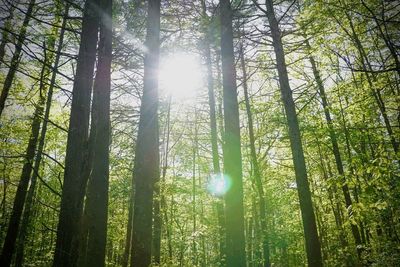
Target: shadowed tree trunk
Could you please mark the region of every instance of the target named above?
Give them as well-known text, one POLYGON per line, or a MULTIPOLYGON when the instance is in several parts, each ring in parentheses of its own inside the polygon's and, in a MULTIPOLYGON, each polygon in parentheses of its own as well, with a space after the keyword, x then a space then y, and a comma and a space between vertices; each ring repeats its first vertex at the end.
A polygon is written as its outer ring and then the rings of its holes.
POLYGON ((266 0, 266 14, 270 25, 274 50, 276 57, 281 95, 285 110, 288 124, 289 136, 292 153, 299 199, 304 231, 305 242, 308 264, 310 266, 322 266, 321 246, 319 241, 315 217, 307 173, 298 120, 287 71, 280 29, 274 12, 272 0, 266 0))
POLYGON ((245 249, 244 224, 243 193, 242 170, 239 115, 238 106, 235 65, 234 59, 232 23, 232 12, 229 0, 220 0, 220 6, 221 10, 220 14, 221 18, 221 55, 222 63, 223 85, 224 121, 225 128, 223 152, 224 164, 224 173, 228 179, 230 179, 231 185, 225 196, 226 234, 226 238, 227 266, 245 266, 246 262, 245 249))
POLYGON ((94 125, 93 156, 92 170, 88 185, 86 204, 87 211, 88 235, 86 262, 85 266, 97 266, 101 267, 105 265, 105 260, 107 229, 108 194, 109 176, 109 155, 110 133, 110 98, 111 76, 112 40, 112 0, 102 0, 100 8, 100 34, 97 72, 94 84, 93 93, 92 118, 92 124, 94 125))
POLYGON ((15 76, 15 74, 18 68, 20 60, 20 56, 22 51, 22 47, 24 43, 26 36, 27 28, 32 15, 34 6, 35 4, 35 0, 30 0, 28 8, 26 12, 24 20, 22 24, 21 29, 18 36, 17 42, 15 45, 15 49, 6 78, 5 78, 2 91, 0 97, 0 119, 2 114, 5 104, 7 98, 15 76))
POLYGON ((96 13, 97 8, 95 0, 87 0, 85 3, 82 26, 81 41, 79 51, 75 78, 72 91, 72 101, 67 144, 65 166, 64 180, 62 192, 61 206, 57 231, 57 237, 53 265, 54 267, 73 266, 76 264, 80 237, 78 236, 84 196, 87 180, 84 176, 84 169, 87 158, 88 132, 91 94, 93 81, 94 64, 96 57, 96 50, 98 31, 98 17, 96 13))
POLYGON ((158 112, 158 74, 160 38, 160 0, 148 0, 147 34, 145 45, 147 49, 144 62, 144 85, 141 103, 138 134, 135 154, 134 171, 135 194, 133 226, 132 251, 131 266, 149 266, 151 262, 152 230, 152 214, 154 186, 159 180, 159 145, 158 112))

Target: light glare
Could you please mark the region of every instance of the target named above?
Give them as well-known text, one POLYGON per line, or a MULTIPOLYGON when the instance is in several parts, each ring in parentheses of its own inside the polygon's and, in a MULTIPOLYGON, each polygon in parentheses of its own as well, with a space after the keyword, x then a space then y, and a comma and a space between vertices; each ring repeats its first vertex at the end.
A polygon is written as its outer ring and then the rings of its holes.
POLYGON ((221 174, 217 174, 212 176, 208 183, 207 188, 207 189, 211 194, 215 196, 220 197, 226 194, 230 188, 231 184, 231 178, 226 175, 221 174))
POLYGON ((159 82, 160 82, 160 88, 161 92, 171 96, 176 100, 181 101, 191 99, 195 99, 197 91, 203 86, 202 69, 198 59, 195 55, 186 53, 176 53, 161 59, 159 82))

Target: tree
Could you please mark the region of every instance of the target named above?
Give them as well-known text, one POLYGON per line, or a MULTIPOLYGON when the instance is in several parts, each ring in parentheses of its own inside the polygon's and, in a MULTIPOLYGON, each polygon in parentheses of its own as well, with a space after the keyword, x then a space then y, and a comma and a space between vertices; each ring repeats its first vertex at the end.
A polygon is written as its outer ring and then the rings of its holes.
POLYGON ((84 196, 87 182, 82 175, 85 166, 87 145, 91 95, 93 80, 94 64, 96 57, 96 50, 98 30, 98 16, 96 12, 95 4, 95 0, 87 0, 85 4, 82 25, 82 31, 76 73, 72 93, 72 99, 65 164, 64 181, 62 189, 62 193, 61 206, 57 231, 57 238, 53 266, 72 266, 77 259, 77 252, 79 236, 79 224, 81 216, 84 196))
POLYGON ((290 86, 285 60, 285 54, 283 48, 279 26, 274 12, 272 0, 266 0, 266 15, 268 19, 271 31, 273 45, 276 58, 281 96, 284 106, 287 120, 289 135, 296 177, 296 181, 302 215, 302 217, 307 256, 309 266, 322 266, 322 261, 321 248, 318 235, 315 217, 309 185, 306 167, 298 120, 290 86))
POLYGON ((94 82, 92 112, 91 131, 94 131, 93 135, 93 158, 92 169, 88 184, 86 203, 86 208, 88 211, 88 232, 87 245, 86 266, 105 266, 106 241, 107 233, 109 170, 110 119, 110 98, 111 76, 112 42, 112 0, 103 0, 100 6, 101 13, 100 20, 100 36, 98 52, 98 61, 96 77, 94 82))
POLYGON ((131 266, 149 266, 151 262, 152 214, 154 186, 159 180, 159 150, 158 107, 158 80, 157 75, 159 62, 160 30, 160 0, 149 0, 148 4, 146 45, 146 52, 144 64, 144 76, 143 93, 141 101, 140 114, 138 133, 135 155, 134 170, 134 175, 135 193, 133 222, 131 266))
POLYGON ((225 126, 223 151, 224 167, 224 176, 231 181, 231 186, 225 196, 226 232, 227 242, 226 240, 227 266, 245 266, 246 257, 245 252, 244 223, 243 196, 242 171, 239 116, 237 96, 236 77, 233 46, 232 17, 232 10, 229 0, 220 0, 221 31, 221 55, 222 63, 223 85, 224 124, 225 126))

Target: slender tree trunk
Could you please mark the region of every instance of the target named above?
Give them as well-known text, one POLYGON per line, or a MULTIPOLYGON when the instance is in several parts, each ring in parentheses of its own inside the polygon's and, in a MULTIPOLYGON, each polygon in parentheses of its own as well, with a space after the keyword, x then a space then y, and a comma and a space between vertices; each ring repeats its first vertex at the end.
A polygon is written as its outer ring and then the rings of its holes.
POLYGON ((197 121, 197 110, 195 106, 194 114, 195 112, 194 123, 194 133, 192 151, 192 214, 193 218, 192 241, 192 260, 193 266, 197 266, 198 262, 197 247, 197 220, 196 197, 197 193, 196 186, 197 188, 196 181, 196 167, 197 145, 198 147, 197 134, 198 128, 197 121))
POLYGON ((46 138, 47 128, 50 112, 51 106, 54 87, 56 81, 57 71, 58 68, 64 41, 64 37, 65 29, 68 15, 69 7, 68 2, 65 7, 64 15, 59 36, 59 40, 55 57, 54 62, 54 66, 51 77, 47 96, 46 105, 38 146, 31 179, 31 183, 29 187, 28 194, 26 198, 26 203, 23 215, 23 221, 22 219, 21 229, 18 236, 18 242, 17 246, 15 266, 19 267, 23 265, 24 251, 25 243, 26 241, 27 229, 31 219, 31 211, 33 204, 35 190, 42 157, 42 151, 43 151, 46 138))
POLYGON ((40 94, 38 103, 35 110, 31 126, 30 138, 28 144, 25 155, 23 168, 18 185, 16 194, 14 200, 13 208, 8 227, 7 232, 0 259, 0 266, 10 266, 16 243, 26 196, 28 187, 30 180, 39 134, 40 128, 40 119, 43 113, 43 107, 46 100, 44 94, 45 94, 46 64, 47 60, 45 51, 44 65, 43 64, 40 76, 40 81, 39 90, 40 94))
MULTIPOLYGON (((162 187, 165 183, 168 165, 169 144, 170 132, 170 123, 171 101, 171 95, 168 99, 167 114, 166 122, 164 132, 164 137, 163 141, 164 145, 163 160, 162 172, 161 179, 155 188, 154 210, 154 214, 153 241, 153 254, 155 264, 160 265, 161 251, 161 237, 162 233, 163 219, 167 221, 167 216, 162 217, 161 209, 165 210, 165 197, 163 192, 162 187)), ((166 238, 169 238, 168 233, 166 238)), ((165 224, 167 227, 168 228, 167 224, 165 224)), ((167 228, 167 232, 169 231, 167 228)))
POLYGON ((32 15, 34 6, 35 4, 35 0, 30 0, 20 32, 18 36, 17 42, 15 45, 15 49, 6 78, 5 78, 2 90, 0 97, 0 119, 4 108, 6 100, 17 70, 19 65, 21 52, 22 52, 22 47, 24 43, 26 35, 28 25, 32 15))
POLYGON ((253 121, 249 97, 247 82, 247 73, 246 69, 244 55, 243 46, 244 45, 240 44, 240 60, 243 77, 242 85, 243 85, 245 101, 246 110, 248 121, 250 148, 250 153, 253 170, 253 174, 254 182, 258 192, 259 202, 260 223, 262 238, 263 255, 264 259, 263 262, 263 266, 267 267, 271 266, 270 258, 269 243, 267 231, 266 210, 266 206, 265 195, 263 187, 261 173, 257 157, 255 145, 255 139, 253 121))
POLYGON ((144 69, 144 85, 140 113, 139 125, 135 157, 134 169, 135 195, 134 209, 132 251, 131 266, 149 266, 151 262, 152 217, 153 198, 154 184, 159 181, 159 145, 158 112, 158 81, 157 74, 159 62, 160 32, 160 0, 148 0, 148 7, 147 31, 146 42, 147 52, 145 56, 144 69))
POLYGON ((110 133, 110 98, 111 76, 112 42, 112 0, 102 0, 100 10, 101 10, 100 23, 100 35, 97 71, 93 89, 92 124, 95 124, 92 170, 88 186, 86 203, 88 212, 88 242, 86 261, 86 266, 105 266, 106 241, 107 233, 108 190, 109 180, 109 155, 110 133))
POLYGON ((81 41, 78 58, 76 73, 72 93, 73 93, 68 136, 65 165, 64 180, 62 192, 61 206, 57 231, 57 238, 53 264, 54 267, 75 266, 78 257, 79 239, 79 229, 81 218, 84 195, 87 181, 83 174, 85 163, 87 159, 88 131, 91 95, 93 80, 94 64, 96 57, 96 50, 98 31, 98 17, 96 13, 95 0, 87 0, 85 3, 82 26, 81 41))
POLYGON ((221 15, 221 54, 222 62, 223 84, 224 119, 225 127, 223 152, 224 164, 224 168, 226 179, 230 179, 231 186, 225 196, 226 232, 226 238, 227 266, 245 266, 246 262, 245 248, 244 225, 243 193, 242 168, 239 115, 237 95, 236 76, 234 58, 233 42, 232 19, 232 12, 229 0, 220 0, 221 15))
POLYGON ((125 244, 124 253, 122 259, 122 267, 127 267, 129 262, 131 245, 132 235, 132 230, 133 214, 133 210, 134 190, 134 186, 132 182, 130 193, 129 204, 128 213, 128 217, 127 230, 125 240, 125 244))
MULTIPOLYGON (((324 86, 318 69, 317 68, 315 60, 313 56, 309 54, 309 59, 317 86, 321 101, 328 129, 330 139, 335 160, 337 170, 341 180, 342 187, 342 191, 344 196, 346 208, 347 209, 350 217, 352 212, 351 209, 353 202, 351 198, 350 191, 346 179, 342 160, 336 134, 330 112, 330 108, 324 86)), ((357 225, 350 224, 352 234, 355 241, 358 256, 360 256, 362 251, 362 243, 360 234, 357 225)), ((305 43, 308 50, 310 51, 311 47, 307 39, 306 39, 305 43)))
POLYGON ((274 49, 276 57, 281 95, 285 110, 288 123, 290 144, 293 156, 293 161, 294 165, 301 212, 303 224, 307 257, 309 266, 322 266, 322 261, 321 248, 319 240, 315 217, 307 173, 298 120, 287 71, 280 29, 274 12, 272 0, 266 0, 267 13, 267 17, 270 25, 274 49))
MULTIPOLYGON (((205 30, 204 45, 204 51, 206 60, 207 72, 207 82, 209 103, 210 113, 210 128, 212 152, 213 167, 213 171, 214 175, 219 176, 222 180, 221 174, 218 147, 217 123, 215 103, 214 82, 212 68, 212 61, 210 45, 211 40, 209 32, 210 30, 208 24, 205 30)), ((226 257, 225 231, 224 210, 223 202, 218 199, 216 201, 216 207, 218 220, 219 238, 219 255, 220 263, 223 267, 225 265, 226 257)), ((202 7, 202 14, 204 18, 207 18, 205 1, 203 0, 201 1, 202 7)))

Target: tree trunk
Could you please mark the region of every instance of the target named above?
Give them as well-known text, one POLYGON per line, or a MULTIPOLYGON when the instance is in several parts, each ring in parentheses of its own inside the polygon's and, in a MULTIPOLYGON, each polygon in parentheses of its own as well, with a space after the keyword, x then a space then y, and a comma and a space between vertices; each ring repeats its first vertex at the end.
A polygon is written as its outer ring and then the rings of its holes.
POLYGON ((245 64, 243 47, 241 42, 240 47, 240 60, 243 77, 242 85, 243 85, 245 101, 246 110, 248 121, 250 148, 250 153, 251 161, 253 169, 253 174, 254 182, 258 192, 259 202, 260 224, 262 237, 263 257, 263 267, 270 267, 271 265, 270 258, 269 243, 267 231, 266 210, 266 204, 264 191, 262 181, 261 173, 258 162, 255 145, 255 141, 253 121, 248 91, 247 80, 248 79, 245 64))
POLYGON ((17 239, 17 237, 21 221, 22 214, 24 207, 27 190, 30 180, 39 134, 40 128, 40 119, 43 113, 43 107, 46 99, 44 95, 45 93, 45 83, 47 67, 46 66, 47 60, 45 51, 45 54, 44 62, 41 70, 39 91, 40 95, 39 101, 35 109, 34 115, 32 120, 30 137, 25 155, 23 168, 18 185, 16 194, 14 200, 13 208, 9 223, 5 240, 0 260, 0 266, 10 266, 17 239))
POLYGON ((96 50, 98 31, 98 17, 95 10, 96 0, 87 0, 85 3, 82 26, 81 41, 77 64, 76 74, 72 90, 73 94, 67 143, 64 179, 62 193, 61 206, 57 231, 57 238, 53 264, 54 267, 70 266, 74 266, 78 257, 79 239, 79 228, 85 190, 87 181, 83 174, 87 151, 90 104, 91 95, 93 80, 94 64, 96 57, 96 50))
MULTIPOLYGON (((171 128, 170 127, 171 98, 171 95, 168 99, 167 115, 165 127, 164 132, 163 147, 164 145, 163 159, 162 174, 161 179, 158 183, 155 188, 154 209, 154 214, 153 241, 153 256, 155 264, 160 265, 161 251, 161 237, 162 233, 163 219, 168 221, 168 220, 165 212, 164 217, 162 219, 162 209, 165 209, 165 197, 163 193, 162 186, 165 182, 167 172, 168 164, 169 143, 170 133, 171 128)), ((168 234, 166 238, 169 238, 168 234)))
POLYGON ((20 32, 18 36, 17 42, 15 45, 15 49, 6 78, 5 78, 2 91, 0 97, 0 119, 4 108, 6 100, 17 70, 19 65, 21 52, 22 52, 22 47, 24 43, 26 35, 28 25, 32 15, 34 6, 35 4, 35 0, 30 0, 20 32))
MULTIPOLYGON (((344 196, 346 208, 349 214, 347 215, 350 217, 352 212, 351 209, 353 203, 347 183, 344 171, 344 169, 336 134, 330 112, 330 109, 325 90, 319 71, 317 68, 315 60, 313 56, 309 54, 309 59, 312 67, 313 75, 315 79, 320 97, 328 129, 330 139, 335 160, 337 170, 341 180, 342 187, 342 191, 344 196)), ((360 256, 362 251, 362 243, 360 234, 357 225, 350 224, 352 234, 355 241, 358 256, 360 256)), ((307 39, 306 39, 305 43, 308 50, 310 51, 311 47, 307 39)))
POLYGON ((131 266, 149 266, 151 262, 152 217, 153 198, 154 184, 159 181, 159 157, 158 114, 158 81, 157 74, 159 62, 160 32, 160 0, 148 0, 148 11, 146 45, 147 51, 145 56, 144 67, 144 85, 140 113, 139 125, 135 156, 134 168, 135 196, 134 209, 132 250, 131 266))
MULTIPOLYGON (((216 108, 214 88, 214 82, 212 70, 212 61, 210 45, 211 40, 209 33, 210 29, 208 24, 204 35, 204 52, 206 60, 207 72, 207 83, 210 113, 210 124, 211 146, 212 150, 213 170, 214 175, 218 176, 222 178, 220 175, 221 174, 218 147, 217 122, 216 115, 216 108)), ((216 207, 218 220, 219 238, 219 255, 220 263, 223 267, 225 265, 226 255, 225 232, 224 209, 223 203, 218 198, 216 201, 216 207)), ((202 15, 205 19, 207 17, 206 10, 205 0, 201 0, 202 8, 202 15)))
POLYGON ((220 0, 221 15, 221 54, 222 62, 223 84, 224 119, 225 127, 223 153, 224 163, 225 179, 230 179, 231 185, 225 196, 226 234, 226 238, 227 266, 245 266, 246 262, 245 249, 244 224, 243 194, 242 167, 239 116, 237 95, 236 76, 234 58, 232 23, 232 12, 229 0, 220 0))
POLYGON ((87 247, 86 266, 105 266, 105 260, 107 229, 108 196, 109 174, 109 155, 110 133, 110 98, 111 76, 112 42, 112 0, 102 0, 100 10, 100 34, 97 71, 93 89, 92 124, 97 125, 94 127, 93 154, 93 162, 91 174, 88 185, 86 205, 88 212, 88 238, 87 247))
POLYGON ((122 267, 127 267, 129 262, 131 245, 132 235, 132 231, 133 211, 134 190, 133 184, 132 182, 130 193, 129 201, 127 230, 125 240, 125 244, 124 253, 122 259, 122 267))
POLYGON ((308 265, 311 266, 322 266, 322 261, 321 248, 318 236, 316 222, 308 179, 301 138, 298 120, 287 71, 285 60, 285 56, 279 26, 274 12, 272 0, 267 0, 266 3, 268 20, 270 25, 274 49, 276 57, 281 95, 285 110, 288 124, 290 144, 293 156, 293 161, 294 165, 301 212, 303 224, 308 265))
MULTIPOLYGON (((16 255, 15 266, 19 267, 23 265, 24 251, 25 243, 26 241, 27 229, 31 219, 31 210, 33 205, 35 189, 40 167, 42 156, 42 152, 44 148, 46 137, 47 128, 50 112, 54 87, 56 81, 57 71, 58 68, 64 41, 64 36, 65 30, 68 14, 70 4, 66 3, 61 30, 59 36, 59 40, 55 57, 54 62, 54 66, 51 77, 47 96, 45 112, 41 131, 35 160, 31 179, 31 183, 29 187, 28 194, 26 198, 26 205, 24 210, 22 223, 21 225, 21 229, 18 236, 18 241, 16 255)), ((52 51, 51 47, 49 50, 52 51)))

